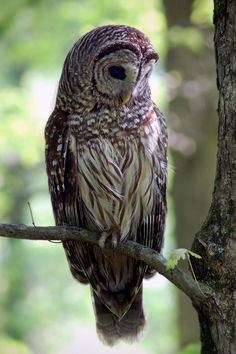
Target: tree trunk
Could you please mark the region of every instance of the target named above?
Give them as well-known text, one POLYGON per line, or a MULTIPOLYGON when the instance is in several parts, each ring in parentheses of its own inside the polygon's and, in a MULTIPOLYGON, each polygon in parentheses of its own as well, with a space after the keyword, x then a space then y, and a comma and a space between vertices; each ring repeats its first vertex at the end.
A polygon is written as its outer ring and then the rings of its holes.
POLYGON ((217 72, 217 85, 219 92, 219 101, 218 105, 219 119, 218 142, 217 168, 212 203, 207 219, 196 236, 193 245, 193 250, 202 256, 201 262, 194 262, 195 269, 198 279, 209 285, 213 289, 214 295, 202 304, 194 304, 199 316, 202 345, 202 354, 236 354, 236 239, 235 235, 236 175, 236 152, 235 129, 236 95, 236 66, 235 62, 236 44, 236 0, 215 0, 214 18, 215 30, 215 41, 217 72))
MULTIPOLYGON (((168 116, 169 139, 175 173, 172 192, 176 219, 175 226, 175 231, 177 247, 191 248, 192 237, 199 229, 206 215, 210 205, 215 172, 216 138, 217 125, 216 114, 217 94, 215 84, 215 74, 213 40, 213 28, 209 26, 196 26, 191 23, 191 13, 194 0, 181 0, 177 1, 167 0, 163 2, 165 9, 168 28, 169 47, 167 55, 166 66, 167 72, 170 79, 170 99, 168 116), (196 48, 196 44, 192 38, 193 32, 202 39, 201 45, 196 48), (177 40, 182 34, 181 41, 177 40)), ((182 292, 178 290, 178 301, 179 305, 178 318, 178 327, 180 335, 180 346, 183 347, 192 342, 199 341, 199 326, 196 313, 188 297, 182 292)))

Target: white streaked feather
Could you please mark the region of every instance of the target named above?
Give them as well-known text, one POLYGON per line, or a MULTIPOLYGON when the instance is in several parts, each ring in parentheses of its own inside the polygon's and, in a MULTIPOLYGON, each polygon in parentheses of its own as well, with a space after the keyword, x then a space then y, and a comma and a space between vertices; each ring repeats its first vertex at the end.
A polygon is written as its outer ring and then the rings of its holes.
POLYGON ((93 144, 89 145, 83 144, 82 153, 78 152, 80 147, 76 146, 75 138, 72 138, 71 149, 78 158, 78 183, 80 187, 80 197, 89 212, 92 226, 96 225, 99 230, 108 230, 114 228, 114 221, 116 226, 120 228, 121 239, 125 239, 129 233, 135 235, 141 222, 140 217, 143 216, 143 220, 150 214, 159 192, 155 178, 157 170, 154 164, 156 159, 151 156, 157 151, 157 142, 149 134, 149 139, 143 137, 139 142, 123 138, 122 143, 115 147, 109 139, 94 139, 93 144))

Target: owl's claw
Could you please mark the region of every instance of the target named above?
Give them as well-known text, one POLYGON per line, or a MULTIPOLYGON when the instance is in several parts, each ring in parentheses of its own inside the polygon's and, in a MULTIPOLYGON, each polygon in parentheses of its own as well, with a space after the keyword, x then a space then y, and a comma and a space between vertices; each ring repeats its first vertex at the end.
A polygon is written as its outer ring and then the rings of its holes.
POLYGON ((112 233, 108 231, 103 231, 101 234, 100 238, 98 242, 99 246, 103 249, 107 240, 107 239, 111 237, 111 244, 113 252, 114 253, 117 247, 118 243, 118 238, 119 240, 118 233, 113 231, 112 233))
POLYGON ((111 238, 111 242, 113 251, 115 251, 116 247, 117 249, 118 242, 117 235, 112 234, 111 238))
POLYGON ((105 245, 105 243, 107 239, 110 235, 107 231, 103 231, 101 234, 100 238, 98 242, 98 243, 100 247, 101 248, 103 249, 105 245))

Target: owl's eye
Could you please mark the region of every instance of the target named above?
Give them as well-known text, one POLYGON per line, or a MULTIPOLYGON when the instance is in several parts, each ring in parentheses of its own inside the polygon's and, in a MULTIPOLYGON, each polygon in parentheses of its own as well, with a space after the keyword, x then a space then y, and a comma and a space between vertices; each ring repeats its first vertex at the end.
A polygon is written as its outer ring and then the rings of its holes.
POLYGON ((125 69, 121 66, 110 66, 108 70, 111 77, 112 77, 119 80, 124 80, 126 77, 125 69))

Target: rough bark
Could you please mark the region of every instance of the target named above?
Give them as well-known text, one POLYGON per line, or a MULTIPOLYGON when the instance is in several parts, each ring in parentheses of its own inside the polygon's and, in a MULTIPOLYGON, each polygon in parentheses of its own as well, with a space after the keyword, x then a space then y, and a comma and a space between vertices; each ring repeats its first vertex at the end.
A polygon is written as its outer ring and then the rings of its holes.
MULTIPOLYGON (((170 98, 167 117, 168 117, 169 139, 174 168, 174 179, 172 192, 175 214, 175 234, 177 247, 191 248, 192 237, 200 228, 210 206, 215 172, 215 167, 217 120, 216 114, 217 94, 215 84, 215 73, 213 39, 213 27, 208 25, 202 26, 196 26, 191 21, 191 14, 194 0, 181 0, 177 1, 165 0, 164 4, 167 20, 167 27, 169 40, 166 67, 170 83, 170 98), (201 39, 201 44, 197 48, 192 33, 196 33, 201 39), (185 38, 191 38, 186 43, 182 40, 178 42, 178 35, 185 34, 185 38), (174 35, 177 42, 173 41, 174 35)), ((178 325, 181 347, 185 347, 188 343, 199 341, 199 327, 197 315, 192 306, 191 302, 183 293, 178 291, 178 325)))
POLYGON ((215 47, 217 68, 217 85, 219 92, 219 100, 218 107, 219 119, 218 142, 217 167, 212 203, 207 219, 194 240, 193 249, 204 257, 202 261, 194 265, 198 279, 211 286, 215 295, 208 301, 203 304, 194 305, 198 312, 201 331, 202 349, 202 354, 231 354, 236 353, 236 239, 235 211, 236 199, 236 141, 235 137, 236 109, 236 66, 235 62, 236 44, 236 0, 214 0, 215 47))

